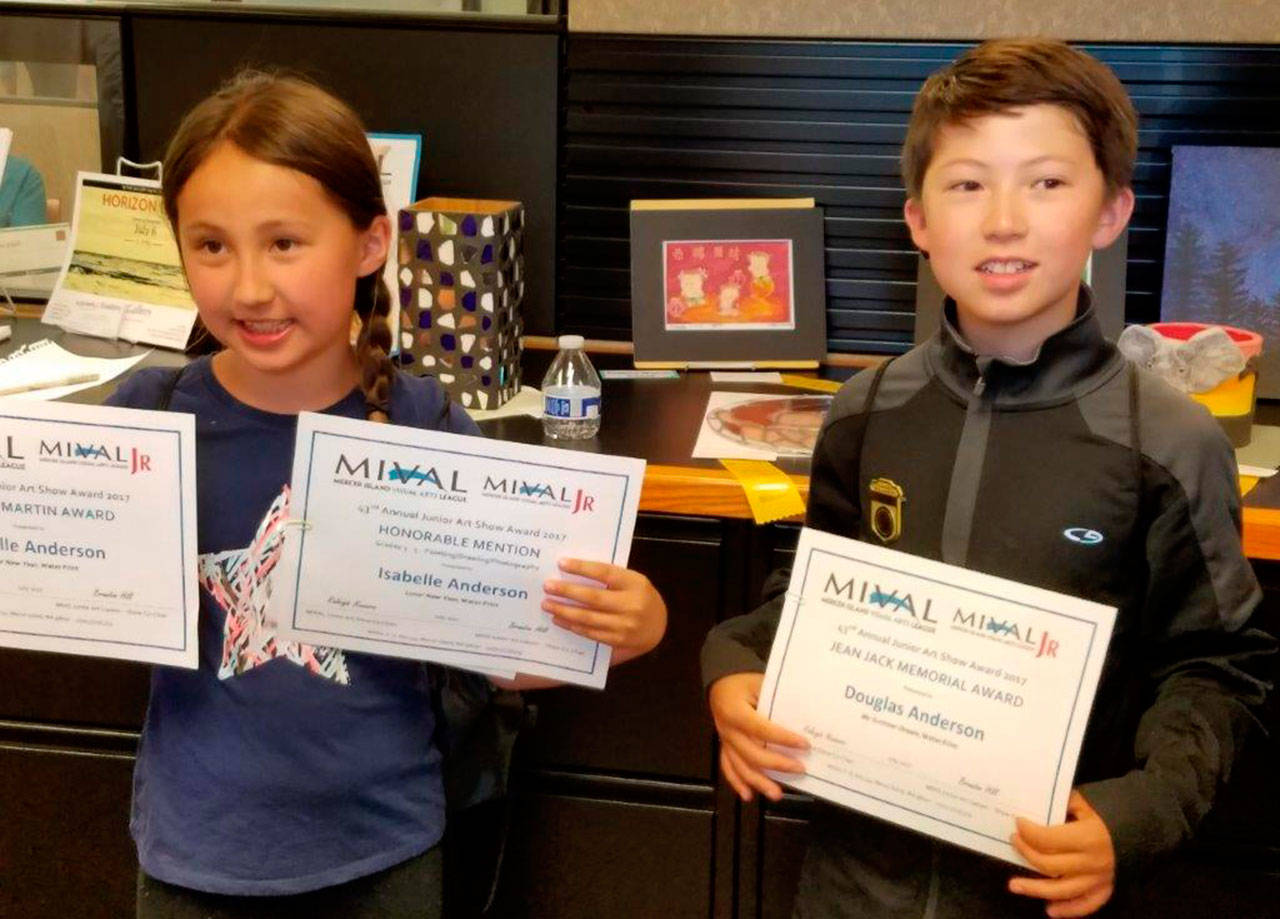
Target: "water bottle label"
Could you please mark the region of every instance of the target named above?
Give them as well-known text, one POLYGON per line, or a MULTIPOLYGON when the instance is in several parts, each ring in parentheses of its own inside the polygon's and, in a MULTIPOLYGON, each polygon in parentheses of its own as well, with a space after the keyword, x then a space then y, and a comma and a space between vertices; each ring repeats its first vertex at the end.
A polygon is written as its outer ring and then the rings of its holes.
POLYGON ((555 394, 544 394, 544 414, 551 417, 570 420, 577 420, 595 418, 600 414, 601 397, 597 391, 585 390, 581 393, 555 394))

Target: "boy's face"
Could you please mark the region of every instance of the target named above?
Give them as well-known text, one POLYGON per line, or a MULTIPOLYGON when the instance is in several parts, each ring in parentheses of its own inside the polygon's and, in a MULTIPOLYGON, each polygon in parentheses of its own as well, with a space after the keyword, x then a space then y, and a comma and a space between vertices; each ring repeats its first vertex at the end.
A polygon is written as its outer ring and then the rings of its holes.
POLYGON ((1109 197, 1085 131, 1067 109, 1043 103, 978 117, 940 128, 918 198, 908 199, 904 214, 915 244, 927 253, 940 286, 956 301, 961 332, 980 353, 1029 359, 1045 338, 1069 324, 1075 316, 1081 272, 1092 250, 1106 247, 1120 235, 1133 211, 1133 190, 1126 188, 1109 197))

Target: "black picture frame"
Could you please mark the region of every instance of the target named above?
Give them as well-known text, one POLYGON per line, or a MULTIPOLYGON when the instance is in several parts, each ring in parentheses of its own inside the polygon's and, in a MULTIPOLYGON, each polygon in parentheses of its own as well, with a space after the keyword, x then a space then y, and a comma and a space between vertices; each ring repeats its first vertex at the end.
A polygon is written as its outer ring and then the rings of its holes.
POLYGON ((822 212, 818 207, 740 208, 731 207, 654 209, 632 207, 631 216, 631 302, 635 365, 639 367, 816 367, 826 353, 826 322, 822 212), (789 241, 790 326, 732 328, 735 323, 725 320, 725 327, 709 328, 670 322, 666 284, 667 252, 676 244, 757 242, 772 244, 789 241))

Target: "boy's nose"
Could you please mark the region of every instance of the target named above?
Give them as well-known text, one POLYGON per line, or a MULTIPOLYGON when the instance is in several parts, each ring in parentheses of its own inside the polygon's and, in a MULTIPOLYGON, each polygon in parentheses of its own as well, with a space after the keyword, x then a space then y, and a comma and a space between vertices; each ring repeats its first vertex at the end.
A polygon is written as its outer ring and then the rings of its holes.
POLYGON ((1026 230, 1025 213, 1020 196, 1013 190, 994 190, 989 197, 984 219, 983 232, 989 238, 999 239, 1016 238, 1024 234, 1026 230))

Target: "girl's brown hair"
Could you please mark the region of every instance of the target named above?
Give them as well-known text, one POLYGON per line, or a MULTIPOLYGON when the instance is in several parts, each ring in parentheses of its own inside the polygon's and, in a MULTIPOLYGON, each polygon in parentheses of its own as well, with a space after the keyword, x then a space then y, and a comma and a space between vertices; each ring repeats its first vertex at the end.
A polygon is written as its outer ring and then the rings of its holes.
POLYGON ((909 197, 919 198, 939 128, 975 117, 1041 103, 1061 106, 1072 113, 1087 136, 1097 164, 1105 180, 1108 196, 1131 185, 1137 149, 1137 115, 1128 94, 1112 70, 1090 55, 1054 39, 1028 38, 991 40, 963 53, 949 66, 929 77, 915 98, 901 157, 902 173, 909 197))
MULTIPOLYGON (((219 143, 230 142, 252 158, 301 172, 316 180, 359 230, 367 229, 375 218, 385 214, 381 178, 360 119, 350 107, 312 82, 298 76, 244 70, 187 113, 167 148, 163 166, 162 193, 167 216, 177 232, 177 197, 194 172, 219 143)), ((389 357, 391 334, 387 321, 392 301, 380 269, 356 280, 355 310, 363 323, 355 347, 369 420, 388 421, 394 366, 389 357)))

